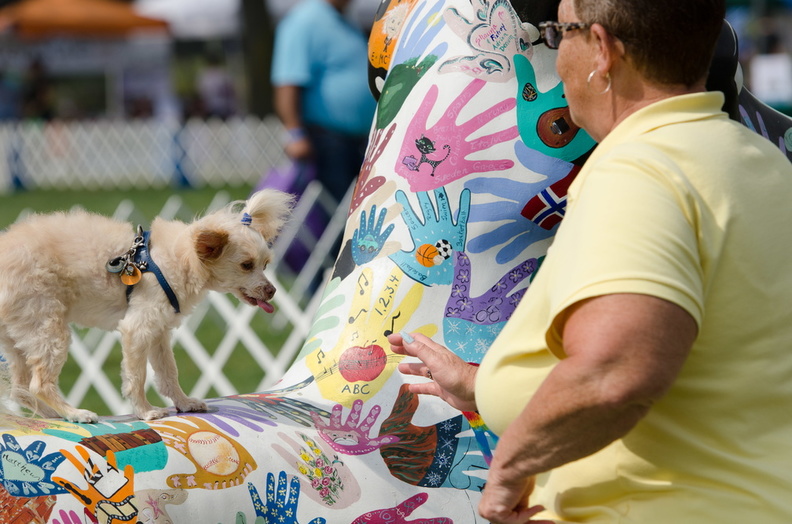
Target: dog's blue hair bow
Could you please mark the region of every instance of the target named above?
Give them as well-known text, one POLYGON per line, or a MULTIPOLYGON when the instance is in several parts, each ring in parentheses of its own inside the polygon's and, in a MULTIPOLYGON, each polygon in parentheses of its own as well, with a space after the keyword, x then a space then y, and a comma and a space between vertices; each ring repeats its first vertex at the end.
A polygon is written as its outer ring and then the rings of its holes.
POLYGON ((252 216, 249 214, 245 212, 242 217, 241 222, 243 224, 249 227, 252 223, 252 216))

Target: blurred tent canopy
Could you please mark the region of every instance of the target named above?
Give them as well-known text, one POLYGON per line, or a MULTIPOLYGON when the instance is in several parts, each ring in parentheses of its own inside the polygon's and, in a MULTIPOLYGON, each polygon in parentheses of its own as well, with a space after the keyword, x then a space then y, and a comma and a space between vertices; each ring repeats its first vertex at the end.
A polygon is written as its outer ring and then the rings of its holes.
POLYGON ((131 5, 117 0, 23 0, 0 9, 0 32, 10 32, 24 38, 35 38, 57 36, 102 37, 118 37, 142 30, 168 30, 167 21, 138 14, 131 5))
POLYGON ((240 30, 241 8, 241 0, 134 0, 134 7, 140 14, 165 20, 169 23, 171 34, 177 39, 194 39, 198 40, 207 39, 230 38, 238 36, 240 30))

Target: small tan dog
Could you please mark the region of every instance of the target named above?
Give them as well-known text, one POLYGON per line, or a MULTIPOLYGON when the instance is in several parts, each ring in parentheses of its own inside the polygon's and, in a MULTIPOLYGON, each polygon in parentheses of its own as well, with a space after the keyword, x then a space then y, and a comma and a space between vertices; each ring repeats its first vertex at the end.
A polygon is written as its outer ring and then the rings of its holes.
POLYGON ((210 290, 230 293, 271 313, 275 289, 263 273, 272 256, 270 246, 291 212, 293 196, 270 189, 253 194, 247 202, 236 202, 189 224, 156 218, 149 232, 135 234, 131 225, 82 211, 32 216, 11 226, 0 238, 0 350, 10 365, 11 399, 45 417, 59 416, 71 422, 97 422, 97 414, 70 406, 58 389, 58 378, 67 357, 71 337, 69 323, 120 331, 122 342, 122 394, 131 401, 135 416, 146 421, 167 415, 167 408, 155 408, 147 401, 144 389, 147 360, 153 365, 158 390, 173 401, 179 412, 205 411, 206 405, 200 400, 186 396, 178 382, 178 375, 169 334, 210 290))

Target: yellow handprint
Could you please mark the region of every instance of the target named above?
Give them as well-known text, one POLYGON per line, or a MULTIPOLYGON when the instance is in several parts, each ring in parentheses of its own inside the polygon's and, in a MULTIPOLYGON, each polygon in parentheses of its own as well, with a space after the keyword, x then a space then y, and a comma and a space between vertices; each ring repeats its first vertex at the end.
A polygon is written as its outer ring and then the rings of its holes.
POLYGON ((87 483, 87 488, 82 488, 61 477, 52 477, 54 481, 73 494, 95 517, 102 524, 118 524, 133 521, 138 514, 138 510, 135 504, 134 485, 134 472, 131 465, 127 465, 122 472, 118 469, 115 456, 112 451, 108 451, 106 460, 98 455, 94 459, 85 447, 79 446, 77 450, 79 458, 67 450, 61 448, 61 452, 81 473, 83 478, 87 483))
MULTIPOLYGON (((420 303, 424 286, 414 283, 400 302, 396 304, 396 295, 405 274, 397 267, 393 267, 378 294, 374 297, 373 272, 370 266, 366 266, 359 272, 354 289, 351 293, 351 306, 342 331, 335 346, 329 352, 321 346, 305 356, 306 364, 312 373, 323 396, 347 407, 351 407, 355 399, 368 400, 381 389, 403 357, 392 353, 386 338, 388 333, 400 331, 408 322, 420 303)), ((436 332, 436 326, 428 325, 412 330, 431 336, 436 332)))
POLYGON ((161 436, 166 445, 182 454, 194 464, 196 471, 192 473, 170 475, 167 479, 167 483, 171 488, 193 489, 197 488, 208 489, 223 489, 241 484, 248 475, 257 468, 256 462, 247 450, 240 444, 200 418, 185 416, 178 419, 166 419, 149 423, 161 436))

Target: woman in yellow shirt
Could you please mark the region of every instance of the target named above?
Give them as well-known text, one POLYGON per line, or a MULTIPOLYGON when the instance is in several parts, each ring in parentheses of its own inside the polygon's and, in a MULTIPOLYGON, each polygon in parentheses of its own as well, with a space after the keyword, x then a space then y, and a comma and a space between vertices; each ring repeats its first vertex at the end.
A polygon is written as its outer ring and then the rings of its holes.
POLYGON ((559 522, 639 523, 700 522, 792 522, 792 418, 788 413, 792 392, 792 271, 788 268, 792 255, 792 166, 776 146, 722 113, 723 94, 705 91, 705 79, 724 15, 723 0, 561 0, 558 21, 541 25, 546 45, 558 48, 557 68, 574 121, 600 143, 569 190, 567 212, 546 259, 526 295, 477 370, 423 336, 391 336, 393 351, 418 357, 422 362, 400 365, 403 373, 427 376, 433 381, 411 385, 412 392, 437 395, 462 410, 478 409, 488 426, 500 436, 479 510, 491 523, 534 523, 533 517, 559 522))

